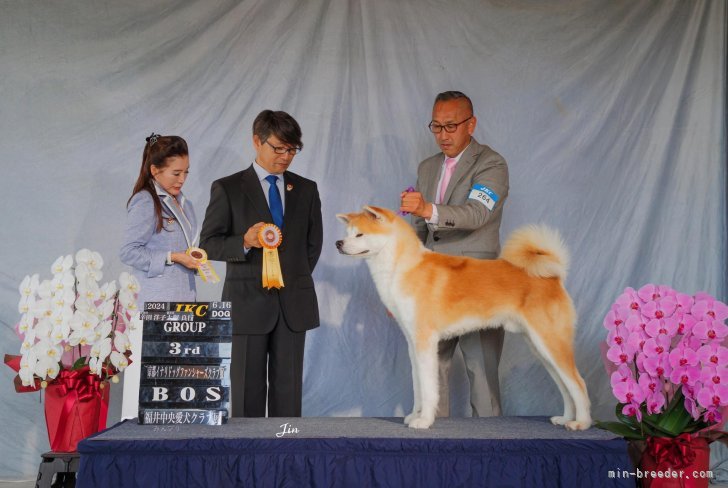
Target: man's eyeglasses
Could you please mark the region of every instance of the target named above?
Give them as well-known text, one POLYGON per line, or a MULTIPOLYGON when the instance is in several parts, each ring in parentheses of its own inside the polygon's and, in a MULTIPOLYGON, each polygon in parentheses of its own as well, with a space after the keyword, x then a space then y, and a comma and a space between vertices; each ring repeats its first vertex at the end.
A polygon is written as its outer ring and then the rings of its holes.
POLYGON ((275 146, 266 140, 265 142, 271 147, 276 154, 283 154, 287 153, 294 156, 299 153, 303 149, 300 147, 290 147, 290 148, 283 146, 275 146))
POLYGON ((472 118, 472 114, 471 116, 462 121, 458 123, 450 123, 442 125, 437 123, 433 121, 428 125, 429 130, 433 133, 440 133, 444 129, 448 133, 454 133, 457 129, 458 126, 466 122, 472 118))

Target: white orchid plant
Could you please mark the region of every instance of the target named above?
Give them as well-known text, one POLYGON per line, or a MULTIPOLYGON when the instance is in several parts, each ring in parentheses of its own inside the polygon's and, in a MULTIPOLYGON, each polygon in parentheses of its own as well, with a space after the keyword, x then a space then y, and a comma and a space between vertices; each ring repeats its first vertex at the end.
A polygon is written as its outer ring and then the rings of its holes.
POLYGON ((65 369, 78 370, 88 367, 90 373, 97 375, 103 380, 119 381, 116 375, 128 366, 131 353, 127 331, 142 326, 137 313, 136 300, 140 285, 133 276, 125 272, 121 273, 118 280, 99 285, 102 275, 103 259, 99 253, 82 248, 73 256, 60 256, 51 266, 52 278, 40 282, 38 274, 24 277, 19 287, 21 297, 18 306, 21 319, 15 328, 22 341, 19 356, 6 356, 5 362, 18 372, 15 388, 19 391, 33 391, 50 383, 65 369))

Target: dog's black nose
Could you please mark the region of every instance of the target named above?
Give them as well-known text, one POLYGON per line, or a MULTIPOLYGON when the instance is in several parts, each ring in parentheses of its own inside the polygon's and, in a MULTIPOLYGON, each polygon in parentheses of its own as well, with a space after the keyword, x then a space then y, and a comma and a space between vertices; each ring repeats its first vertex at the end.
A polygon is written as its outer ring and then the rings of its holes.
POLYGON ((335 244, 336 244, 336 248, 340 250, 342 248, 343 244, 343 240, 337 240, 335 244))

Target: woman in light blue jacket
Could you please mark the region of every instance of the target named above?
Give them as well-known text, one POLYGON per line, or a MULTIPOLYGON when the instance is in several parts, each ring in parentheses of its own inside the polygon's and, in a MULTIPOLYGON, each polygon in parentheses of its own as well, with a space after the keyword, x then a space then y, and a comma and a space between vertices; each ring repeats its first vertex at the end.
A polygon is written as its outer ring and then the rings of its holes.
POLYGON ((140 283, 139 304, 141 309, 144 301, 194 301, 197 295, 194 276, 199 263, 184 252, 189 248, 196 246, 198 229, 192 203, 182 195, 181 189, 187 177, 189 166, 188 148, 183 138, 176 136, 161 136, 154 134, 148 138, 144 149, 142 165, 139 176, 127 205, 127 217, 123 243, 120 252, 121 261, 133 268, 133 273, 140 283))
MULTIPOLYGON (((140 283, 138 306, 141 311, 146 301, 196 301, 195 273, 200 263, 184 252, 189 248, 197 246, 198 232, 196 219, 192 203, 180 192, 189 172, 188 146, 183 138, 176 136, 161 136, 153 133, 146 141, 139 176, 127 205, 127 217, 120 257, 122 262, 132 267, 134 275, 140 283)), ((132 363, 125 373, 122 418, 137 418, 141 344, 141 329, 128 333, 132 344, 132 363)))

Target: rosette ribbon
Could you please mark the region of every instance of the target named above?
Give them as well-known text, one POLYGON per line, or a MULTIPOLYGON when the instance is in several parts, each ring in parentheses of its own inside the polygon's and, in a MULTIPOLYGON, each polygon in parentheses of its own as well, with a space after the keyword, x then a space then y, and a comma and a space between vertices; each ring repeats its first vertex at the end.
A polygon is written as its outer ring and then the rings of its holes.
POLYGON ((279 257, 277 249, 282 242, 282 232, 275 224, 265 224, 259 229, 258 236, 259 241, 263 248, 262 286, 267 289, 275 288, 279 289, 285 286, 284 285, 279 257))
POLYGON ((198 247, 192 247, 187 249, 186 253, 199 262, 198 273, 200 277, 205 283, 219 283, 220 279, 209 260, 206 251, 198 247))

